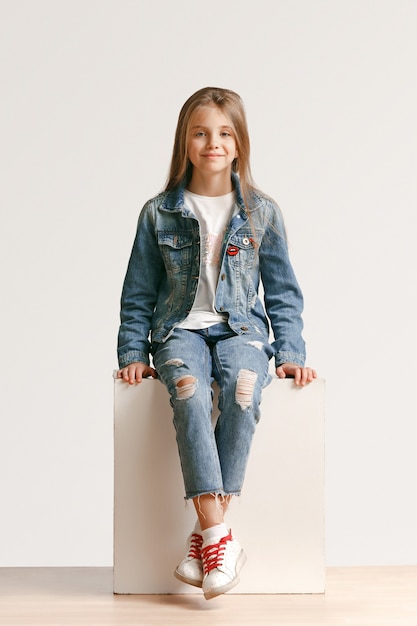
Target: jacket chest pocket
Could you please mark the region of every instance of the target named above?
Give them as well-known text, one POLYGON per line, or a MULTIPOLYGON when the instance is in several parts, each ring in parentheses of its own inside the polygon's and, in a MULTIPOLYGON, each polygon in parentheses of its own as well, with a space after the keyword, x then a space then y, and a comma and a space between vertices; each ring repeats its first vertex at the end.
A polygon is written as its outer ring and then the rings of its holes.
POLYGON ((253 267, 255 256, 255 244, 250 234, 241 234, 239 235, 235 235, 230 239, 226 249, 226 256, 230 264, 234 267, 246 268, 247 269, 253 267))
POLYGON ((177 272, 190 266, 192 262, 193 244, 193 238, 191 233, 172 233, 164 231, 160 231, 158 234, 158 244, 166 267, 172 271, 177 272))

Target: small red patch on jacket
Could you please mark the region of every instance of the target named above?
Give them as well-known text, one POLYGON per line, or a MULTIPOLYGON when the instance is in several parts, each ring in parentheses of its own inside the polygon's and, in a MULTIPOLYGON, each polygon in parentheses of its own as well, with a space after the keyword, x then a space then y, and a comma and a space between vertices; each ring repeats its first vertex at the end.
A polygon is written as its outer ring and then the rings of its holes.
POLYGON ((238 254, 239 250, 239 249, 237 246, 229 245, 227 249, 227 254, 230 256, 235 256, 238 254))

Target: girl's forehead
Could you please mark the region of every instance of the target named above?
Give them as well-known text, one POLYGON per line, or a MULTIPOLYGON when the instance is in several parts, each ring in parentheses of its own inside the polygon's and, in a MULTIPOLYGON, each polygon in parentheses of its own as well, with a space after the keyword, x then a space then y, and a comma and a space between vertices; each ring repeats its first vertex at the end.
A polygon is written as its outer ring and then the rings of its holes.
POLYGON ((204 105, 197 108, 192 114, 190 118, 190 127, 197 125, 205 126, 204 125, 228 126, 233 127, 232 121, 221 108, 213 104, 214 105, 204 105))

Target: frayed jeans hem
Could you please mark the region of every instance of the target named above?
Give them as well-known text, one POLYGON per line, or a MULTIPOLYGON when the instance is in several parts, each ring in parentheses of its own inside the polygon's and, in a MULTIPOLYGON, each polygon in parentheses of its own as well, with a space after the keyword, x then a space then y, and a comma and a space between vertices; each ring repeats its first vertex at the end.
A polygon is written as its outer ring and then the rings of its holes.
POLYGON ((238 497, 241 495, 241 491, 226 492, 223 490, 218 490, 214 489, 214 490, 205 491, 188 494, 184 496, 185 501, 192 500, 190 499, 198 498, 204 495, 211 495, 214 497, 220 497, 221 499, 225 499, 230 498, 234 496, 238 497))

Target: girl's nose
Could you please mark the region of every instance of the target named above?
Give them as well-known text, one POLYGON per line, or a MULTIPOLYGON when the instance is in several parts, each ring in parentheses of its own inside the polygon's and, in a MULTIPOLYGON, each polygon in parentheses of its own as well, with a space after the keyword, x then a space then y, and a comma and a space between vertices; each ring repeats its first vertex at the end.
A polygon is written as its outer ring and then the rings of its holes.
POLYGON ((217 137, 213 134, 209 135, 208 134, 207 143, 209 148, 217 148, 218 146, 218 144, 217 137))

